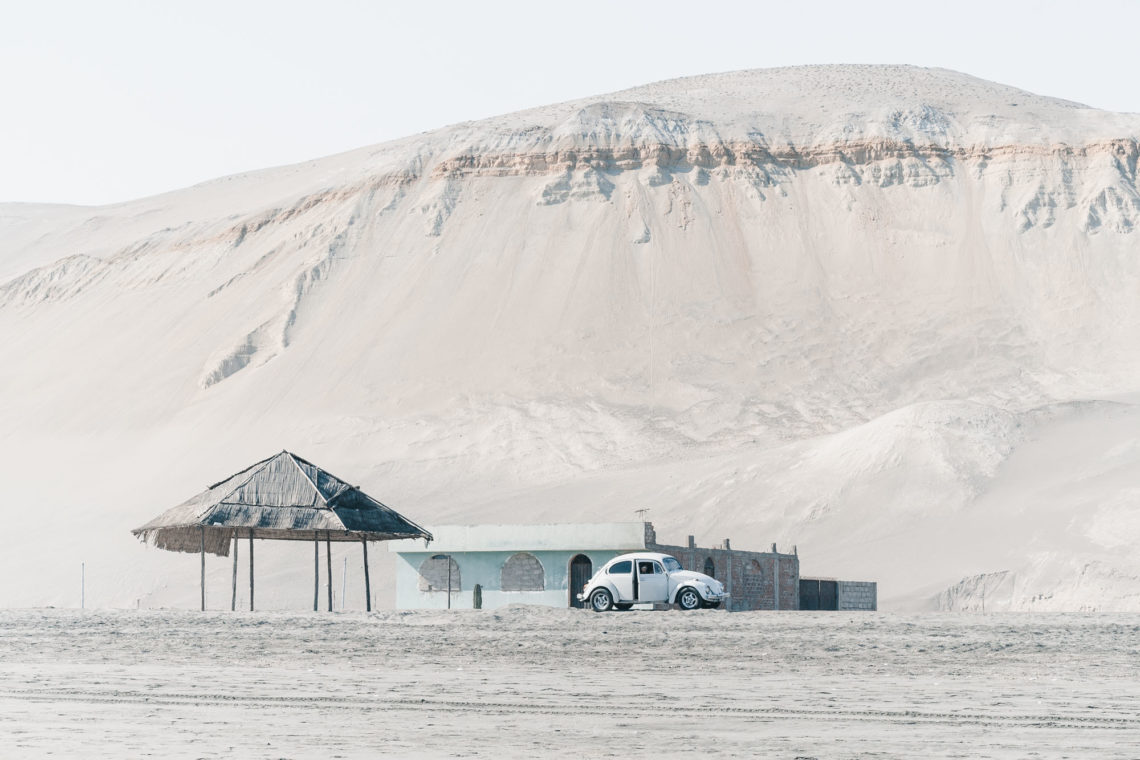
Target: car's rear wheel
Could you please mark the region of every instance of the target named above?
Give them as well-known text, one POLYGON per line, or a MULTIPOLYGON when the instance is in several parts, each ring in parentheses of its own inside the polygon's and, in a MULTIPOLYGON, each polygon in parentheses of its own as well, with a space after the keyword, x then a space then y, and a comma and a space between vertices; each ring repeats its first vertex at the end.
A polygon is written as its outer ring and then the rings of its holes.
POLYGON ((697 609, 701 606, 703 600, 695 589, 690 587, 686 587, 679 592, 676 598, 677 605, 683 610, 689 611, 697 609))
POLYGON ((613 599, 610 593, 607 589, 597 589, 591 594, 590 599, 591 608, 595 611, 600 612, 609 611, 613 606, 613 599))
POLYGON ((632 609, 633 603, 615 603, 614 606, 618 611, 627 611, 632 609))

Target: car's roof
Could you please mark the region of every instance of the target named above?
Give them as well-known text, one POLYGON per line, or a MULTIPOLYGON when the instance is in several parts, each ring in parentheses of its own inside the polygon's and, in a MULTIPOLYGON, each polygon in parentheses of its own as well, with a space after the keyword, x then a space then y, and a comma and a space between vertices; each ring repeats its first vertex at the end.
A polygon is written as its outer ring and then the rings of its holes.
POLYGON ((619 555, 606 563, 608 565, 618 561, 629 560, 649 559, 653 560, 662 561, 666 558, 672 558, 672 555, 655 552, 636 552, 619 555))

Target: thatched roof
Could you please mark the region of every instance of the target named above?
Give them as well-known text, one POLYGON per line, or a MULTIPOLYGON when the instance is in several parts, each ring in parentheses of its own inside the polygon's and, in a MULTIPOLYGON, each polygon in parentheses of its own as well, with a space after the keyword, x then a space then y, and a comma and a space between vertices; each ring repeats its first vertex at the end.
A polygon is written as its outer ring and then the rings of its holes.
POLYGON ((184 552, 199 552, 204 531, 206 552, 227 557, 233 535, 263 539, 355 541, 417 538, 432 539, 431 534, 375 499, 309 462, 287 451, 283 451, 209 487, 206 491, 171 509, 131 532, 142 540, 162 549, 184 552))

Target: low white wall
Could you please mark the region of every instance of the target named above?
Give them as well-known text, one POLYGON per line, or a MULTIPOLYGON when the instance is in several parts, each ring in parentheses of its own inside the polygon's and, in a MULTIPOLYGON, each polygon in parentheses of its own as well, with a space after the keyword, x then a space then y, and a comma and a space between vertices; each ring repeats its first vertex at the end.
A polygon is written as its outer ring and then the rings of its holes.
MULTIPOLYGON (((529 604, 556 607, 568 607, 568 590, 562 589, 525 592, 505 592, 494 590, 482 590, 482 609, 495 609, 513 604, 529 604)), ((408 590, 397 600, 397 609, 441 609, 447 607, 447 592, 421 592, 417 590, 408 590)), ((465 588, 461 591, 453 592, 451 596, 451 609, 473 609, 473 589, 465 588)))

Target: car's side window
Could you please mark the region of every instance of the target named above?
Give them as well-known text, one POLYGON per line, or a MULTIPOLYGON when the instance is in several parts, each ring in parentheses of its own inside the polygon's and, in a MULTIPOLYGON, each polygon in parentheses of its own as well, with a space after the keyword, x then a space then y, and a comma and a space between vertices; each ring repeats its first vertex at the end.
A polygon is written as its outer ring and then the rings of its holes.
POLYGON ((608 569, 609 574, 630 574, 632 571, 632 561, 623 561, 614 564, 608 569))
POLYGON ((638 573, 644 575, 653 574, 654 570, 653 567, 655 563, 651 561, 638 561, 638 573))
POLYGON ((652 572, 655 574, 662 574, 663 572, 661 565, 656 562, 652 563, 653 567, 652 572))

